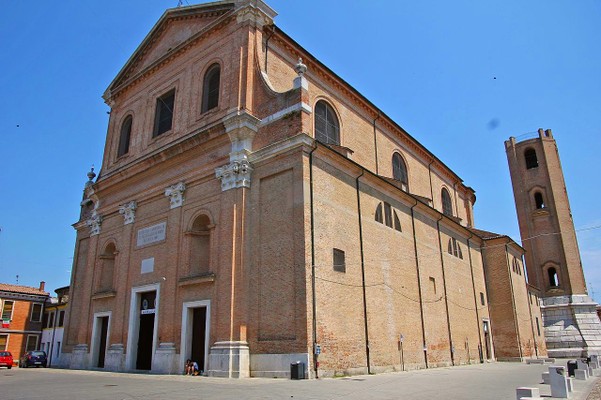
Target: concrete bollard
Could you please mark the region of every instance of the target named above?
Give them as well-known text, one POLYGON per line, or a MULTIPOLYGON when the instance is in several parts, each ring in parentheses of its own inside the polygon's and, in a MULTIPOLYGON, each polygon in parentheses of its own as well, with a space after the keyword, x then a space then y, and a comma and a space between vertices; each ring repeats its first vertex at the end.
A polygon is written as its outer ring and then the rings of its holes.
POLYGON ((549 372, 545 372, 541 374, 543 375, 542 376, 543 384, 550 384, 549 377, 549 372))
POLYGON ((588 378, 588 371, 586 370, 576 369, 575 372, 575 379, 580 380, 587 380, 588 378))
POLYGON ((591 363, 590 363, 593 368, 596 369, 600 368, 600 360, 598 355, 592 355, 590 356, 591 360, 591 363))
POLYGON ((568 384, 567 377, 566 368, 562 366, 558 366, 549 366, 549 380, 551 388, 551 396, 559 398, 569 398, 568 384))
POLYGON ((522 387, 518 387, 517 389, 516 387, 516 400, 519 400, 523 398, 538 398, 540 397, 540 393, 539 388, 522 387))
POLYGON ((586 370, 588 369, 588 364, 582 359, 578 359, 576 360, 577 364, 577 368, 579 369, 586 370))

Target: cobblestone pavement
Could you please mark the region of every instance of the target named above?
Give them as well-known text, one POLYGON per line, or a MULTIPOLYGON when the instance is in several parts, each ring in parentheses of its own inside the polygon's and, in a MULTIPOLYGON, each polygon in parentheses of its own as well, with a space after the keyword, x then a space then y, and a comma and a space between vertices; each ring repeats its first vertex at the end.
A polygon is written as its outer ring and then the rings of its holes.
MULTIPOLYGON (((335 400, 385 400, 392 399, 415 400, 471 400, 478 399, 515 400, 515 389, 521 386, 538 387, 543 398, 550 399, 550 387, 541 383, 541 373, 548 370, 549 365, 529 365, 522 363, 504 363, 498 362, 452 367, 331 379, 301 380, 255 378, 245 379, 232 379, 167 375, 140 374, 50 369, 0 369, 0 399, 5 400, 133 400, 183 399, 222 400, 229 399, 270 400, 318 400, 322 399, 335 400)), ((585 381, 574 381, 574 390, 570 400, 601 400, 601 381, 596 378, 585 381)))

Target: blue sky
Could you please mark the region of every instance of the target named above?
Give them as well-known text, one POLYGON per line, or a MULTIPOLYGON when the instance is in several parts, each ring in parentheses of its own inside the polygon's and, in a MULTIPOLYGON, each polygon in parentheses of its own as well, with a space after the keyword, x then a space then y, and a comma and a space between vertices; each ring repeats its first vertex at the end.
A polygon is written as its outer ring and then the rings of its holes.
MULTIPOLYGON (((601 2, 595 0, 467 1, 383 1, 272 0, 267 3, 278 12, 277 25, 408 131, 476 190, 476 227, 510 235, 519 242, 519 233, 503 142, 511 136, 517 136, 551 127, 558 144, 589 290, 601 301, 601 213, 596 200, 600 198, 598 168, 591 164, 601 153, 601 29, 601 2)), ((0 97, 0 235, 0 282, 13 283, 35 286, 43 279, 50 291, 69 284, 75 234, 71 224, 76 223, 85 178, 91 164, 100 169, 109 109, 100 96, 167 7, 177 6, 177 0, 47 1, 2 1, 0 17, 0 85, 4 95, 0 97)))

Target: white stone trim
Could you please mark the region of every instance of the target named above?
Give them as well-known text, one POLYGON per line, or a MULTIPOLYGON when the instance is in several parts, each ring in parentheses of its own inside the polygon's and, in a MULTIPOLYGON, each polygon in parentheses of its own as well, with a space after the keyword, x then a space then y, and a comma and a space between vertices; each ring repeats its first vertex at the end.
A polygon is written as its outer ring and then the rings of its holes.
POLYGON ((140 307, 140 294, 146 292, 156 291, 155 310, 155 314, 153 332, 152 359, 154 362, 154 354, 157 347, 158 335, 158 323, 160 315, 160 283, 156 283, 137 287, 132 287, 131 291, 127 346, 126 351, 126 369, 135 370, 135 365, 137 354, 137 344, 139 333, 139 315, 138 311, 140 307))
POLYGON ((208 371, 209 363, 209 344, 211 321, 210 322, 211 310, 210 300, 199 300, 197 301, 184 302, 182 306, 182 321, 181 328, 180 351, 180 364, 183 368, 187 359, 187 355, 191 348, 192 330, 191 311, 196 308, 206 307, 205 337, 205 342, 204 346, 205 350, 205 356, 204 365, 198 367, 204 371, 208 371))
POLYGON ((277 112, 273 114, 262 119, 259 125, 261 127, 265 126, 280 119, 286 115, 292 112, 301 111, 311 114, 312 110, 311 106, 304 102, 300 102, 277 112))
MULTIPOLYGON (((98 324, 99 319, 103 317, 109 317, 107 332, 107 338, 105 346, 105 355, 108 354, 109 343, 110 335, 112 311, 106 311, 104 312, 98 312, 93 314, 92 336, 91 339, 91 350, 89 354, 90 358, 88 361, 88 365, 95 368, 95 361, 98 357, 100 351, 99 344, 99 337, 100 333, 101 325, 98 324)), ((106 355, 105 360, 106 362, 106 355)))

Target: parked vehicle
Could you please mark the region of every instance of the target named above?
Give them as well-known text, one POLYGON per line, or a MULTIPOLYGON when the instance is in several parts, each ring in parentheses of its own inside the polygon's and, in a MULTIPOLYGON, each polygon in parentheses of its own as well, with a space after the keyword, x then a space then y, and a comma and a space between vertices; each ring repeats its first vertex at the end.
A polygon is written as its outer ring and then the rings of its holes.
POLYGON ((11 369, 13 364, 13 357, 11 353, 7 351, 0 351, 0 366, 4 366, 8 368, 9 369, 11 369))
POLYGON ((47 367, 47 354, 43 351, 28 351, 22 356, 20 360, 19 367, 25 368, 33 366, 38 367, 47 367))

